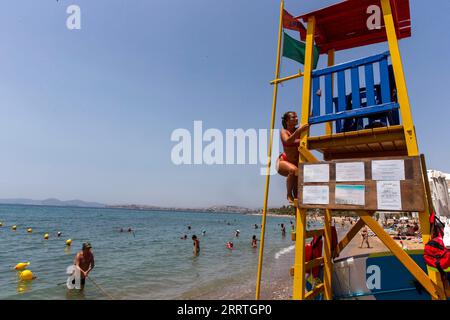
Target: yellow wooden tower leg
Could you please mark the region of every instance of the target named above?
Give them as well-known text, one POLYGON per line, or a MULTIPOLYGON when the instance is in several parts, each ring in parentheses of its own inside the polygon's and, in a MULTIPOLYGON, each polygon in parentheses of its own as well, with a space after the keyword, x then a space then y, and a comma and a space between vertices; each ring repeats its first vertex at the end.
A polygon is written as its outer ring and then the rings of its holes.
MULTIPOLYGON (((295 300, 303 300, 305 297, 306 282, 305 275, 305 250, 306 216, 306 209, 296 209, 296 239, 295 252, 294 275, 293 298, 295 300)), ((313 52, 315 23, 315 17, 308 18, 308 23, 306 41, 305 64, 303 88, 301 118, 301 125, 308 123, 310 111, 312 70, 313 66, 313 52)), ((303 132, 300 138, 301 140, 299 150, 300 154, 299 161, 300 163, 309 161, 302 155, 307 150, 307 141, 309 130, 307 132, 303 132)), ((301 194, 301 190, 299 190, 299 194, 301 194)))
MULTIPOLYGON (((330 67, 334 65, 335 61, 335 51, 334 49, 330 49, 328 52, 328 67, 330 67)), ((326 128, 326 133, 327 135, 331 135, 333 131, 333 122, 327 122, 326 125, 325 130, 326 128)), ((334 74, 331 74, 332 84, 332 94, 333 96, 334 84, 334 74)))
POLYGON ((323 257, 324 255, 324 298, 327 300, 332 300, 333 297, 332 292, 332 276, 333 272, 332 255, 332 250, 331 246, 332 242, 332 234, 331 230, 332 216, 332 211, 326 208, 324 219, 324 252, 323 257))
MULTIPOLYGON (((381 0, 384 19, 392 62, 397 89, 397 93, 400 106, 400 111, 402 117, 406 143, 409 156, 418 156, 419 154, 416 136, 410 108, 409 99, 402 63, 394 22, 391 5, 389 0, 381 0)), ((420 227, 422 231, 423 240, 424 244, 429 241, 430 237, 429 222, 429 204, 426 205, 427 210, 423 212, 419 212, 419 217, 420 227)), ((442 297, 444 290, 442 281, 440 275, 428 268, 428 274, 431 280, 436 284, 439 297, 442 297)), ((424 178, 426 185, 428 182, 425 170, 424 178)), ((422 167, 424 168, 424 162, 422 159, 422 167)))
POLYGON ((305 297, 306 282, 305 275, 305 250, 306 240, 305 236, 306 230, 306 209, 302 209, 296 208, 296 237, 295 252, 294 271, 293 294, 293 300, 303 300, 305 297))
MULTIPOLYGON (((333 267, 332 260, 333 258, 331 249, 332 237, 331 229, 332 217, 332 210, 325 210, 324 225, 325 242, 324 243, 324 297, 326 300, 330 300, 333 298, 332 291, 332 283, 333 267)), ((330 67, 334 65, 335 59, 335 50, 332 49, 328 51, 328 66, 330 67)), ((333 131, 333 122, 328 122, 325 127, 327 135, 331 135, 333 131)), ((332 90, 333 88, 333 81, 334 75, 332 75, 332 90)))
POLYGON ((418 156, 419 154, 414 125, 413 123, 410 106, 407 88, 403 68, 394 22, 391 7, 389 0, 381 0, 382 7, 384 18, 389 47, 397 90, 397 94, 403 123, 406 142, 409 157, 410 156, 418 156))

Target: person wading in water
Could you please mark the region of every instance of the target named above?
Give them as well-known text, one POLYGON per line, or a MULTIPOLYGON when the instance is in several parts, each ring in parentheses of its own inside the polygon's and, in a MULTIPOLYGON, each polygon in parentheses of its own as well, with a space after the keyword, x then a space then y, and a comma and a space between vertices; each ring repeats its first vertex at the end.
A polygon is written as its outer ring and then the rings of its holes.
POLYGON ((85 242, 82 246, 82 251, 78 252, 75 258, 74 265, 80 270, 81 290, 84 290, 85 280, 90 272, 94 267, 95 266, 94 261, 94 256, 92 252, 91 251, 91 245, 89 242, 85 242))

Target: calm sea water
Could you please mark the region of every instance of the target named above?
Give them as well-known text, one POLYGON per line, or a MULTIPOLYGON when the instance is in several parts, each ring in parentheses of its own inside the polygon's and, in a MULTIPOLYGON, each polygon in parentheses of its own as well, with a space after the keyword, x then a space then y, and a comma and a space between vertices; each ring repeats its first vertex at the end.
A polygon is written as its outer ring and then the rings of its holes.
MULTIPOLYGON (((254 224, 261 224, 261 217, 249 215, 178 212, 139 211, 114 209, 73 208, 7 205, 0 205, 0 221, 4 223, 0 230, 0 299, 106 299, 105 294, 88 281, 83 293, 66 289, 66 268, 73 263, 74 257, 84 241, 91 241, 96 265, 90 274, 97 284, 116 299, 193 299, 229 285, 247 282, 253 283, 256 278, 258 251, 250 246, 252 235, 260 236, 260 229, 254 230, 254 224), (20 262, 31 262, 28 268, 38 278, 31 282, 19 281, 14 266, 20 262), (195 233, 200 241, 201 251, 199 257, 193 257, 191 237, 195 233), (231 251, 225 248, 226 241, 233 241, 235 249, 231 251), (120 228, 132 227, 136 233, 119 232, 120 228), (65 247, 65 240, 70 238, 73 242, 70 248, 65 247), (25 232, 28 227, 33 227, 33 234, 25 232), (235 229, 240 229, 240 237, 235 237, 235 229), (42 239, 45 233, 49 233, 49 240, 42 239), (11 225, 17 225, 17 231, 11 231, 11 225), (184 233, 188 236, 187 240, 179 239, 184 233), (62 231, 62 236, 57 238, 57 231, 62 231), (193 228, 188 231, 188 224, 193 228)), ((263 266, 268 267, 293 246, 290 237, 290 218, 270 217, 266 229, 266 242, 263 266), (287 236, 282 238, 280 228, 281 222, 286 224, 287 236)))

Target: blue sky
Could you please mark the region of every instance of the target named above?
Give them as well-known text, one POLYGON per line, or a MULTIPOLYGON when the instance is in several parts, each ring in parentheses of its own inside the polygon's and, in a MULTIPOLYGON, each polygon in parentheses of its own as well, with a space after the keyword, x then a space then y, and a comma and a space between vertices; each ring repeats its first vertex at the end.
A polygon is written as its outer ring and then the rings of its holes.
MULTIPOLYGON (((202 120, 204 128, 217 128, 224 131, 228 128, 267 128, 270 124, 272 88, 268 83, 274 76, 279 2, 274 0, 243 1, 233 0, 167 0, 161 1, 145 0, 31 0, 10 1, 0 3, 0 145, 2 152, 0 159, 0 198, 24 197, 36 199, 55 197, 65 200, 76 198, 107 203, 136 203, 169 206, 203 206, 226 204, 261 207, 265 178, 259 175, 259 165, 201 166, 174 166, 170 158, 171 150, 175 143, 170 141, 172 130, 179 128, 193 129, 193 120, 202 120), (69 31, 66 27, 66 7, 71 4, 80 5, 82 12, 82 30, 69 31)), ((433 5, 421 0, 411 0, 413 37, 402 41, 400 45, 420 149, 427 157, 429 168, 450 172, 450 128, 450 91, 447 86, 450 69, 449 53, 450 3, 446 0, 434 0, 433 5)), ((296 80, 281 87, 277 121, 286 110, 300 110, 301 80, 296 80)), ((388 44, 380 44, 336 53, 336 61, 341 62, 385 51, 388 44)), ((286 0, 286 8, 295 15, 337 2, 312 0, 286 0)), ((285 204, 285 186, 283 177, 274 176, 271 185, 270 206, 285 204)), ((283 60, 282 75, 294 74, 299 68, 298 64, 283 60)), ((320 68, 327 59, 323 55, 319 63, 320 68)))

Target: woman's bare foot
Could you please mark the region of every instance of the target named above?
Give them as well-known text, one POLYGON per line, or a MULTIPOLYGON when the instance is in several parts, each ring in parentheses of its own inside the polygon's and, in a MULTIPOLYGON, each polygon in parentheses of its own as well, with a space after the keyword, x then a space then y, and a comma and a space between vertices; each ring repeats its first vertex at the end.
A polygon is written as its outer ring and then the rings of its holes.
POLYGON ((290 204, 294 204, 294 197, 292 195, 288 195, 287 198, 287 199, 290 204))

